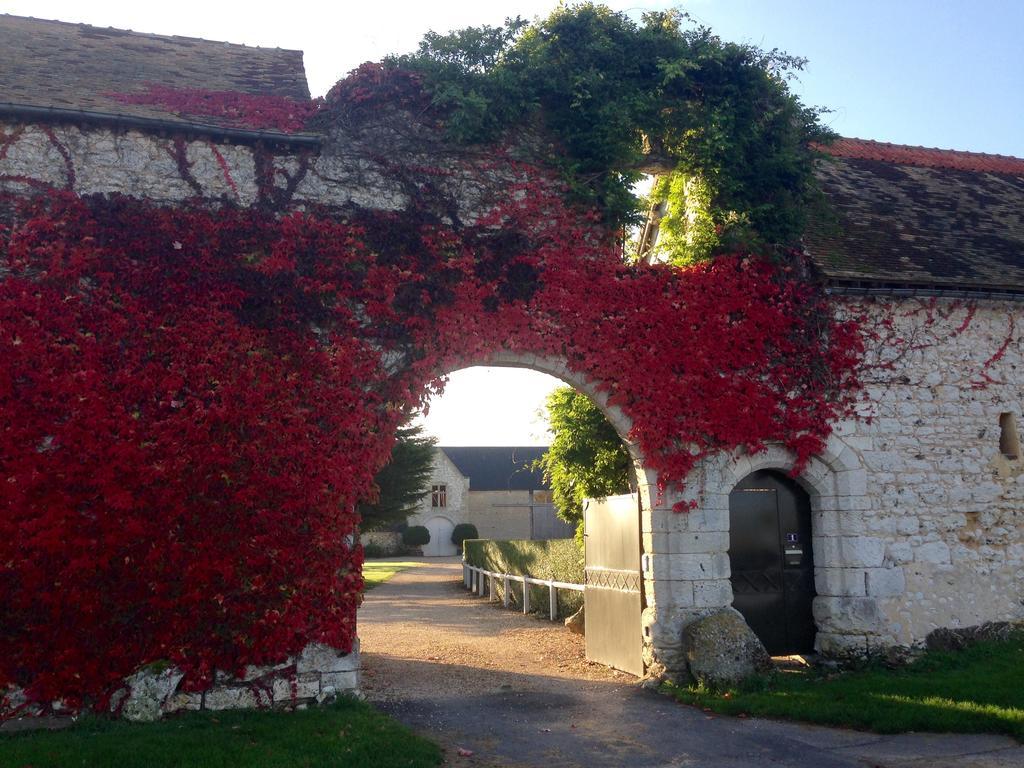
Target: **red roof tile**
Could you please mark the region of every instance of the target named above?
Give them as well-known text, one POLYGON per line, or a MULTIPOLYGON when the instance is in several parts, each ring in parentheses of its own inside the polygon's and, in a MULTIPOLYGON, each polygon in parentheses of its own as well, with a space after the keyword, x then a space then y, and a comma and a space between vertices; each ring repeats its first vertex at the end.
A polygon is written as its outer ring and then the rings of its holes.
POLYGON ((828 280, 843 282, 928 285, 943 288, 1024 292, 1024 159, 976 153, 911 147, 854 139, 841 139, 824 148, 815 172, 831 212, 814 212, 804 235, 804 247, 828 280))
MULTIPOLYGON (((261 96, 285 97, 302 102, 309 99, 301 51, 263 48, 183 37, 151 34, 0 14, 0 106, 78 110, 93 114, 179 121, 186 118, 159 104, 124 103, 111 94, 144 92, 150 84, 181 90, 198 89, 261 96)), ((200 122, 217 125, 218 119, 205 116, 200 122)))
POLYGON ((912 166, 1005 174, 1024 177, 1024 158, 991 154, 903 145, 853 138, 841 138, 830 144, 817 146, 818 150, 835 157, 874 160, 912 166))

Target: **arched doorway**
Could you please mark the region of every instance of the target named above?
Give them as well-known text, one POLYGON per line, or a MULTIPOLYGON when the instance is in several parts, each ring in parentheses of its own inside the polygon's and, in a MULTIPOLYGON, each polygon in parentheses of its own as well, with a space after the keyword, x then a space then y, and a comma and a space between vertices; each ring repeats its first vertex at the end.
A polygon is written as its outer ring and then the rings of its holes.
POLYGON ((458 554, 458 549, 451 539, 454 529, 454 525, 451 520, 443 516, 435 516, 430 518, 424 523, 430 535, 430 541, 423 548, 423 555, 429 557, 452 556, 458 554))
POLYGON ((729 496, 730 532, 729 555, 734 606, 773 655, 813 652, 816 628, 812 612, 812 602, 815 595, 811 527, 811 508, 809 495, 789 477, 771 470, 761 470, 750 474, 738 483, 729 496))
MULTIPOLYGON (((608 403, 609 395, 594 380, 570 369, 567 360, 536 354, 504 350, 460 360, 445 371, 446 375, 478 367, 498 369, 519 369, 550 377, 556 386, 566 385, 591 399, 623 442, 631 462, 630 494, 601 498, 595 507, 615 506, 614 514, 608 514, 598 523, 588 517, 583 575, 565 581, 584 585, 584 600, 587 605, 587 658, 642 676, 646 667, 655 658, 654 643, 658 628, 653 611, 645 616, 644 594, 653 595, 654 564, 661 556, 644 539, 642 532, 652 530, 651 518, 655 508, 664 501, 657 494, 656 475, 646 464, 638 446, 630 438, 632 423, 618 406, 608 403), (596 549, 605 554, 626 551, 630 556, 621 562, 613 557, 595 559, 590 552, 596 549), (596 592, 609 599, 601 612, 592 605, 596 592), (596 647, 591 642, 599 635, 602 642, 596 647), (595 620, 600 625, 601 633, 595 630, 595 620)), ((517 534, 495 535, 496 515, 480 515, 487 499, 460 505, 471 513, 468 518, 450 509, 448 513, 454 522, 470 522, 478 526, 480 537, 510 540, 534 538, 532 510, 526 519, 529 524, 517 534)), ((430 529, 431 543, 423 548, 424 556, 441 555, 432 548, 439 537, 432 525, 437 518, 425 511, 422 524, 430 529)), ((464 418, 475 411, 465 392, 450 412, 464 418)), ((508 498, 499 514, 513 515, 516 502, 508 498)), ((496 419, 486 410, 477 422, 492 426, 496 419)), ((512 410, 507 399, 487 406, 492 409, 512 410)), ((481 486, 468 480, 466 494, 481 486)), ((484 487, 483 493, 493 496, 498 490, 484 487)), ((441 414, 447 409, 432 407, 431 414, 441 414)), ((504 490, 509 478, 502 476, 500 484, 504 490)), ((449 492, 457 483, 447 479, 449 492)), ((439 474, 438 481, 446 479, 439 474)))

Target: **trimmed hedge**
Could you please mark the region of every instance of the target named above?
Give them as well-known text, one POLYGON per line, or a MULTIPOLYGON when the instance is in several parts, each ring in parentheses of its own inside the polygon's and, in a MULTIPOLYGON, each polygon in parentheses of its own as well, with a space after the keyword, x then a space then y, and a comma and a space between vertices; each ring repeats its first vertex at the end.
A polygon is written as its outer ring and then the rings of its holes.
MULTIPOLYGON (((579 584, 583 584, 584 574, 583 552, 579 544, 573 539, 535 540, 515 540, 503 541, 479 539, 467 539, 464 543, 464 561, 471 565, 492 571, 579 584)), ((569 590, 558 590, 558 615, 565 618, 580 609, 583 603, 583 593, 569 590)), ((531 612, 547 616, 548 611, 548 587, 532 585, 530 601, 531 612)), ((517 606, 522 606, 522 585, 513 583, 510 587, 510 601, 517 606)), ((500 598, 503 594, 503 586, 498 580, 495 585, 495 594, 500 598)))
POLYGON ((402 536, 402 540, 405 545, 411 547, 423 546, 429 543, 431 538, 429 531, 425 526, 410 526, 403 531, 402 536))
POLYGON ((459 523, 454 528, 451 537, 451 542, 461 549, 464 541, 471 539, 477 539, 479 535, 478 529, 472 523, 459 523))

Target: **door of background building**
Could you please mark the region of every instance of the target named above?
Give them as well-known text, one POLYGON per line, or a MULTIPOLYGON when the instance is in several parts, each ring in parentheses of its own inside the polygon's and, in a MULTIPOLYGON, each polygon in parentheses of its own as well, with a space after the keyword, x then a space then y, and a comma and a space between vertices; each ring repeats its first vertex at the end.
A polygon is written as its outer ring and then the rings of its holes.
POLYGON ((430 534, 430 541, 423 548, 423 555, 429 557, 458 555, 458 547, 450 540, 455 526, 448 518, 441 516, 435 516, 426 521, 425 526, 430 534))

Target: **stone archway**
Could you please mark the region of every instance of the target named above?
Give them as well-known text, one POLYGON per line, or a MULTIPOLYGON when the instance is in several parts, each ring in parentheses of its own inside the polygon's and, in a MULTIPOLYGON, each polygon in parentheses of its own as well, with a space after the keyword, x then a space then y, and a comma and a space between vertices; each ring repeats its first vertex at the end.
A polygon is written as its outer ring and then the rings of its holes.
MULTIPOLYGON (((165 271, 190 288, 181 296, 192 296, 192 287, 205 297, 216 283, 216 294, 225 306, 218 326, 209 318, 187 338, 195 352, 190 372, 206 364, 209 343, 205 335, 222 340, 238 337, 258 350, 269 327, 264 312, 271 303, 267 297, 285 297, 304 310, 289 319, 288 346, 296 355, 269 354, 264 357, 279 367, 287 360, 296 367, 294 382, 303 376, 298 354, 319 354, 331 338, 331 323, 344 330, 331 341, 339 372, 354 366, 331 396, 318 396, 319 402, 337 402, 338 390, 348 398, 349 409, 367 411, 367 369, 380 390, 373 393, 381 399, 375 413, 363 413, 350 424, 337 425, 337 433, 346 435, 347 449, 303 451, 312 459, 290 475, 295 478, 294 494, 308 520, 311 508, 305 501, 311 470, 326 467, 328 457, 339 463, 334 477, 360 477, 358 469, 372 466, 381 457, 366 436, 386 434, 389 421, 409 399, 404 396, 423 384, 418 379, 454 349, 493 348, 501 344, 542 347, 555 352, 574 347, 573 364, 612 380, 620 374, 629 380, 613 382, 630 395, 630 411, 648 448, 646 457, 629 438, 633 425, 623 412, 610 405, 599 383, 571 370, 568 363, 527 354, 502 352, 491 356, 490 364, 531 368, 554 375, 592 397, 625 439, 633 458, 643 510, 641 522, 644 558, 643 575, 647 604, 642 621, 648 663, 673 664, 672 647, 678 644, 678 625, 697 608, 728 604, 729 594, 722 591, 719 553, 724 550, 711 537, 722 530, 705 521, 715 510, 699 508, 688 515, 671 511, 677 498, 661 494, 653 466, 676 447, 679 434, 702 434, 702 429, 680 428, 679 414, 663 403, 660 394, 688 388, 679 382, 697 356, 687 352, 688 340, 716 339, 724 322, 700 332, 701 319, 712 316, 723 304, 713 286, 744 305, 761 294, 760 282, 765 278, 760 265, 737 260, 710 271, 695 272, 692 280, 667 280, 664 271, 622 266, 619 249, 610 247, 604 236, 594 237, 594 220, 566 202, 550 172, 502 155, 497 163, 490 147, 470 154, 460 147, 449 146, 433 124, 417 125, 416 131, 398 133, 391 128, 417 122, 400 104, 382 104, 379 109, 367 109, 364 120, 331 120, 327 114, 315 134, 268 135, 263 131, 227 130, 180 121, 158 126, 146 123, 129 132, 116 114, 82 124, 77 114, 72 120, 37 111, 5 120, 0 184, 12 209, 28 215, 32 206, 52 196, 61 203, 43 218, 60 219, 60 231, 96 250, 96 265, 129 261, 136 269, 157 269, 165 260, 175 266, 165 271), (403 364, 412 372, 395 394, 382 384, 403 364), (140 236, 139 252, 148 258, 124 258, 128 236, 140 236), (444 344, 433 350, 431 332, 442 327, 450 332, 444 344), (76 235, 79 226, 92 233, 94 225, 115 233, 101 237, 76 235), (297 289, 291 293, 265 289, 281 280, 297 289), (326 271, 311 282, 307 259, 326 271), (677 329, 677 343, 666 343, 664 328, 677 329), (347 466, 357 447, 361 453, 361 467, 347 466), (244 254, 235 251, 236 244, 260 242, 244 254), (657 324, 639 314, 656 306, 657 324), (200 266, 219 281, 198 279, 200 266), (154 162, 126 163, 125 157, 151 158, 154 162), (186 276, 180 265, 186 257, 194 261, 186 276), (482 290, 456 294, 454 285, 482 290), (244 305, 245 312, 227 312, 237 302, 244 305), (224 321, 230 321, 235 337, 225 333, 224 321), (335 285, 328 296, 317 296, 327 285, 335 285), (205 233, 192 243, 185 233, 205 233), (638 385, 656 381, 658 391, 638 385), (498 236, 507 222, 509 238, 498 236), (477 338, 468 338, 466 326, 472 327, 477 338), (542 277, 549 274, 560 278, 547 283, 542 277), (547 338, 549 345, 537 344, 538 337, 547 338), (496 325, 495 318, 503 319, 508 326, 496 325), (534 327, 534 317, 547 318, 534 327), (405 269, 413 264, 416 275, 405 269)), ((337 558, 322 547, 291 547, 289 562, 296 581, 308 585, 309 551, 320 553, 325 592, 345 594, 344 621, 323 613, 324 627, 314 626, 322 617, 315 610, 294 612, 310 617, 300 633, 290 626, 287 637, 324 637, 326 629, 337 633, 332 640, 339 648, 356 650, 353 619, 358 598, 358 567, 339 569, 337 562, 355 562, 356 554, 350 534, 334 536, 337 558), (344 590, 327 590, 329 579, 349 579, 344 590)), ((330 688, 349 686, 358 663, 358 653, 350 653, 339 662, 340 655, 313 642, 306 650, 289 646, 290 661, 309 686, 302 698, 311 700, 330 688)), ((132 284, 146 288, 147 322, 160 333, 136 345, 139 361, 152 355, 152 338, 167 338, 167 355, 180 346, 184 335, 166 333, 165 313, 195 306, 185 299, 173 306, 164 298, 180 295, 159 281, 138 278, 132 284)), ((154 541, 173 528, 153 522, 159 520, 141 494, 117 493, 118 504, 130 504, 140 526, 151 526, 154 541)), ((248 373, 255 358, 239 343, 223 350, 223 371, 235 374, 248 373), (231 363, 231 355, 246 356, 240 364, 231 363)), ((240 397, 224 397, 237 407, 237 428, 248 436, 238 444, 257 445, 243 428, 264 410, 269 416, 285 412, 282 408, 262 407, 242 408, 240 397)), ((96 301, 96 288, 78 274, 77 257, 73 268, 58 276, 47 270, 47 279, 69 280, 70 292, 89 290, 96 301)), ((261 701, 245 680, 222 697, 225 706, 261 701)), ((298 402, 290 412, 306 415, 315 412, 300 401, 308 395, 281 383, 274 395, 298 402)), ((100 328, 91 338, 100 339, 124 359, 125 335, 100 328)), ((720 370, 709 363, 697 378, 711 385, 690 387, 695 393, 717 384, 720 370)), ((26 441, 26 473, 36 472, 39 440, 26 441)), ((197 612, 181 611, 189 626, 172 636, 204 637, 196 630, 197 612)), ((208 537, 205 528, 197 525, 197 537, 217 542, 222 555, 233 555, 225 537, 208 537)), ((275 663, 284 650, 270 647, 257 659, 246 648, 244 658, 275 663)), ((150 331, 138 312, 123 325, 142 336, 150 331)), ((325 530, 341 505, 332 501, 319 508, 325 530)), ((126 673, 147 659, 110 655, 126 673)), ((185 419, 182 401, 172 395, 166 398, 172 418, 185 419)), ((223 653, 217 648, 197 641, 191 658, 223 653)), ((113 316, 125 311, 126 304, 113 289, 108 301, 113 316)), ((784 291, 776 296, 784 302, 765 302, 764 310, 780 311, 792 303, 784 291)), ((58 307, 67 312, 85 303, 41 302, 40 312, 58 307)), ((94 458, 105 467, 108 443, 96 444, 94 458)), ((59 408, 75 398, 48 396, 45 406, 59 408)), ((287 521, 280 530, 313 534, 313 526, 296 526, 287 521)), ((262 596, 269 602, 280 599, 284 591, 265 588, 262 596)), ((169 447, 185 430, 167 428, 165 441, 169 447)), ((273 697, 293 698, 293 689, 281 678, 282 688, 273 697)), ((196 466, 209 467, 209 452, 197 450, 196 466)), ((52 437, 47 434, 42 443, 47 457, 71 455, 49 451, 52 437)), ((685 460, 695 455, 681 449, 675 467, 690 466, 685 460)), ((317 606, 324 603, 310 588, 301 593, 317 606)), ((679 480, 686 469, 673 474, 662 467, 662 479, 679 480)), ((108 645, 119 653, 124 646, 113 632, 108 645)), ((241 626, 249 622, 250 611, 240 611, 235 617, 241 626)), ((765 335, 782 325, 761 319, 765 335)), ((125 280, 125 270, 103 268, 103 272, 125 280)), ((178 617, 153 611, 165 626, 178 617)), ((311 435, 324 418, 308 416, 311 435)), ((24 643, 26 653, 37 654, 41 643, 24 643)), ((267 429, 269 443, 288 432, 267 429)), ((225 472, 218 476, 239 484, 237 473, 225 472)), ((278 671, 268 666, 257 670, 261 678, 278 671)), ((30 590, 23 590, 27 612, 32 610, 30 590)), ((71 463, 83 467, 82 454, 75 452, 71 463)), ((26 385, 26 391, 37 396, 43 389, 26 385)), ((354 514, 349 514, 344 525, 355 527, 354 514)), ((35 257, 52 261, 43 248, 35 257)), ((745 377, 749 371, 740 366, 734 375, 745 377)), ((253 392, 253 388, 238 384, 238 392, 253 392)), ((252 565, 258 558, 240 558, 240 562, 252 565)), ((231 451, 222 451, 225 463, 232 458, 231 451)), ((217 558, 201 557, 202 563, 218 562, 217 558)), ((129 575, 136 578, 140 570, 133 565, 129 575)), ((128 559, 109 558, 109 562, 129 563, 128 559)), ((29 403, 28 398, 14 398, 13 403, 29 403)), ((220 609, 209 613, 219 623, 220 609)), ((204 383, 218 378, 202 374, 204 383)), ((280 510, 287 507, 276 503, 267 506, 280 510)), ((180 707, 196 706, 191 698, 180 707)), ((115 579, 111 583, 124 584, 131 580, 115 579)), ((356 498, 360 489, 352 488, 351 497, 356 498)), ((244 530, 244 526, 231 526, 233 532, 244 530)), ((280 609, 267 615, 285 616, 280 609)), ((270 583, 249 579, 246 584, 270 583)), ((127 517, 119 508, 118 521, 127 517)), ((100 313, 88 312, 90 318, 100 317, 100 313)), ((287 558, 276 556, 278 566, 287 558)), ((58 638, 61 633, 40 633, 58 638)), ((775 404, 785 410, 786 401, 775 404)))
MULTIPOLYGON (((682 629, 689 622, 732 604, 729 558, 729 492, 747 475, 766 468, 790 474, 797 460, 792 451, 774 443, 754 456, 736 451, 705 460, 688 478, 683 491, 659 490, 657 473, 649 468, 637 444, 629 439, 632 422, 618 407, 611 405, 598 383, 569 368, 567 362, 547 356, 503 350, 460 366, 484 365, 527 369, 551 375, 592 398, 625 443, 633 459, 642 508, 641 531, 645 607, 642 618, 645 666, 656 671, 683 672, 687 666, 679 652, 682 629), (678 502, 695 502, 690 512, 673 511, 678 502)), ((858 452, 834 434, 795 480, 811 498, 815 585, 814 615, 817 628, 816 649, 830 656, 862 656, 874 648, 894 645, 895 636, 886 629, 877 598, 902 592, 903 574, 900 567, 885 567, 883 539, 867 535, 863 515, 869 508, 866 473, 858 452)))
POLYGON ((618 406, 609 404, 607 393, 593 380, 581 373, 571 369, 566 361, 549 356, 503 350, 478 360, 467 362, 463 367, 482 365, 497 367, 526 369, 546 374, 558 379, 591 398, 625 444, 632 460, 637 488, 646 489, 647 497, 643 497, 646 502, 653 488, 656 497, 657 473, 648 466, 639 447, 629 436, 634 423, 618 406))
MULTIPOLYGON (((571 369, 566 360, 522 351, 500 350, 487 355, 462 360, 447 373, 475 366, 524 369, 552 376, 588 396, 598 407, 625 445, 632 460, 635 483, 641 506, 641 539, 644 567, 643 576, 645 601, 650 603, 649 597, 655 594, 656 571, 664 554, 652 549, 650 537, 645 534, 651 526, 655 509, 675 515, 658 489, 658 472, 650 467, 639 446, 630 438, 633 422, 619 407, 609 403, 609 398, 598 382, 579 372, 571 369)), ((652 615, 645 610, 640 629, 643 638, 645 668, 655 664, 666 665, 658 649, 666 644, 661 641, 661 630, 652 615)))

